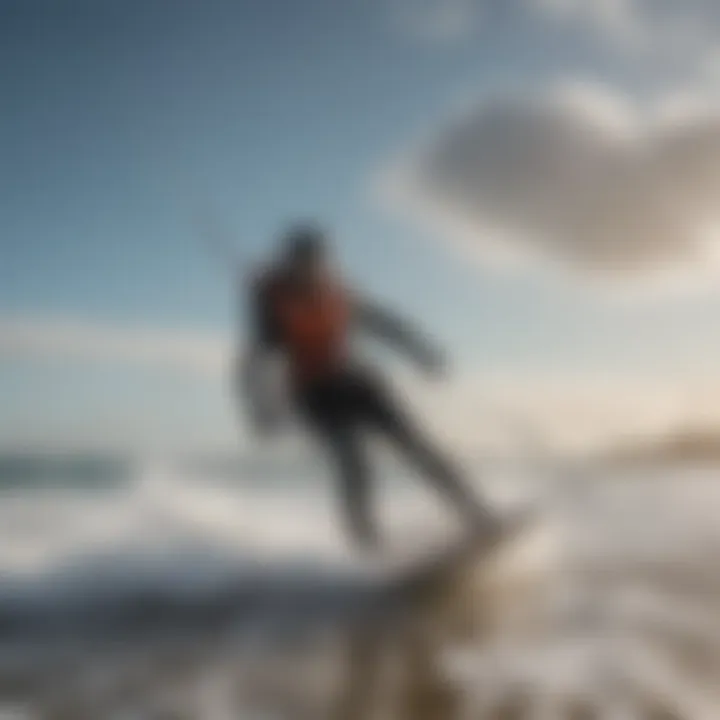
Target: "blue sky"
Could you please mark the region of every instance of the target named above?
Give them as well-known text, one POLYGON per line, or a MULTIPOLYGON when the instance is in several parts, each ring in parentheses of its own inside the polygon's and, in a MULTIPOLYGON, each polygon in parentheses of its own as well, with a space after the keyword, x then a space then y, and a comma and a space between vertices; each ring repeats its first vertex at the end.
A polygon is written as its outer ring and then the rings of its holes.
MULTIPOLYGON (((705 99, 713 44, 704 45, 699 21, 692 53, 678 39, 661 59, 643 40, 656 26, 672 34, 678 15, 656 18, 641 1, 626 0, 627 14, 615 18, 599 0, 588 13, 575 2, 448 0, 324 0, 270 2, 231 0, 0 0, 1 116, 0 128, 0 394, 0 438, 2 446, 232 446, 236 436, 234 412, 226 393, 220 359, 228 353, 235 303, 224 268, 203 247, 202 232, 210 224, 234 236, 248 257, 262 257, 287 218, 317 216, 336 233, 340 255, 356 282, 426 324, 453 350, 460 373, 515 372, 523 380, 549 371, 645 373, 649 364, 671 372, 705 372, 720 356, 720 339, 712 329, 719 300, 712 290, 633 303, 608 303, 580 268, 559 269, 529 262, 510 270, 488 263, 483 243, 464 254, 446 222, 449 213, 475 206, 481 175, 450 197, 428 159, 403 196, 421 189, 444 203, 442 227, 410 217, 412 202, 397 210, 380 198, 383 174, 413 152, 417 138, 443 138, 455 107, 487 102, 504 93, 525 97, 569 81, 604 86, 638 108, 682 90, 705 99)), ((695 0, 686 15, 715 22, 713 7, 695 0)), ((489 204, 486 216, 515 230, 514 215, 489 204)), ((565 219, 552 214, 552 230, 565 239, 565 219)), ((491 231, 465 212, 478 238, 491 231)))

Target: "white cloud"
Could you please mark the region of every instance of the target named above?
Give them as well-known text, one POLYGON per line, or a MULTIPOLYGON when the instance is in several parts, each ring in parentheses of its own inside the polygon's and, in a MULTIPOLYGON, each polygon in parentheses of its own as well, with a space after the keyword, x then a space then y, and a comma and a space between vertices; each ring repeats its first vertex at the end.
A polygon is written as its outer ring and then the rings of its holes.
POLYGON ((608 277, 674 274, 681 268, 702 267, 717 256, 717 232, 720 222, 720 113, 686 104, 645 113, 623 98, 596 87, 577 85, 538 95, 486 100, 443 125, 428 141, 391 166, 382 179, 382 194, 395 206, 441 230, 452 243, 482 260, 503 255, 518 259, 550 260, 573 268, 608 277))
POLYGON ((635 60, 642 56, 656 66, 682 68, 702 77, 714 63, 717 51, 717 38, 720 31, 720 4, 715 0, 519 0, 531 9, 538 22, 549 22, 558 27, 565 27, 574 37, 578 30, 589 32, 607 41, 617 48, 632 52, 635 60))
POLYGON ((0 318, 0 359, 78 360, 159 367, 213 375, 221 372, 229 358, 230 345, 226 338, 207 333, 132 326, 115 326, 65 318, 6 318, 0 318))
POLYGON ((625 49, 650 53, 653 57, 703 65, 715 51, 717 34, 720 29, 720 4, 713 0, 501 0, 387 0, 396 25, 407 35, 425 40, 450 42, 470 38, 479 28, 491 32, 500 24, 504 29, 536 27, 540 39, 544 29, 550 26, 568 29, 568 39, 577 40, 578 31, 592 33, 625 49))
MULTIPOLYGON (((619 376, 595 372, 576 373, 508 369, 501 371, 482 370, 460 374, 442 382, 429 384, 408 373, 395 378, 412 409, 444 446, 470 459, 485 451, 534 454, 538 447, 561 453, 593 451, 629 438, 659 436, 682 425, 720 424, 720 385, 715 377, 692 375, 661 376, 650 373, 619 376)), ((113 327, 70 320, 37 320, 0 318, 0 358, 109 363, 176 370, 214 378, 225 371, 231 349, 225 338, 207 334, 145 328, 113 327)), ((198 395, 189 416, 183 410, 170 420, 150 401, 149 410, 126 425, 119 408, 120 421, 104 414, 102 422, 85 427, 82 418, 73 417, 69 426, 58 426, 45 415, 35 416, 33 410, 23 423, 14 422, 10 439, 20 446, 33 447, 43 430, 54 444, 74 446, 78 427, 84 428, 83 441, 105 448, 114 437, 119 447, 212 447, 234 447, 238 439, 234 425, 227 421, 226 408, 215 405, 217 398, 210 393, 200 405, 202 418, 209 425, 198 426, 198 395)))
POLYGON ((691 428, 711 428, 720 426, 720 384, 714 375, 690 373, 629 372, 622 374, 593 371, 582 372, 522 371, 510 369, 502 371, 480 371, 459 376, 436 386, 405 378, 402 384, 412 405, 444 445, 469 458, 486 450, 529 456, 547 451, 552 454, 597 452, 635 441, 667 437, 676 431, 691 428))
POLYGON ((531 0, 537 8, 560 22, 580 23, 621 40, 630 41, 642 48, 658 50, 670 54, 706 49, 713 45, 717 31, 720 27, 720 8, 715 0, 531 0))

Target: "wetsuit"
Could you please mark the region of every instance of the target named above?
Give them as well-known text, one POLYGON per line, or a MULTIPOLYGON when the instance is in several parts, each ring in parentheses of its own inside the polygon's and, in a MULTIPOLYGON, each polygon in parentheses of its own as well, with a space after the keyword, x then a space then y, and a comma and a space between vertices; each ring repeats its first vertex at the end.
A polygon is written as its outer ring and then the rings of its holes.
POLYGON ((352 332, 360 327, 385 336, 393 335, 396 342, 419 354, 427 349, 417 341, 414 333, 403 331, 401 325, 392 322, 392 333, 383 313, 351 296, 344 288, 330 281, 312 292, 294 289, 283 281, 281 273, 272 272, 262 275, 253 286, 251 301, 251 327, 253 347, 281 352, 288 360, 293 400, 298 411, 329 451, 337 469, 344 513, 353 537, 363 545, 372 545, 378 540, 371 514, 371 473, 364 441, 365 431, 374 431, 389 440, 473 524, 487 519, 485 510, 461 480, 458 471, 430 442, 410 418, 402 404, 374 370, 356 362, 350 355, 348 345, 352 332))

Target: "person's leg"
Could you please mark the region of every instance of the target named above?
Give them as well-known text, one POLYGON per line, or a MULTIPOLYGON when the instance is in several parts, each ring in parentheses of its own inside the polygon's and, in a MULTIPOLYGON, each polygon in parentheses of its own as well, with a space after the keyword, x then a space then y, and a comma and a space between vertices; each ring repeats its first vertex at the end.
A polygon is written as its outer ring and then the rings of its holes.
POLYGON ((371 479, 367 456, 359 432, 350 425, 326 431, 325 436, 336 469, 342 510, 348 534, 358 546, 367 549, 376 548, 379 543, 379 536, 372 515, 371 479))
POLYGON ((424 477, 428 478, 442 495, 474 526, 487 527, 493 524, 493 515, 487 506, 472 490, 452 461, 442 453, 416 424, 401 404, 377 378, 369 377, 365 386, 366 402, 371 414, 373 423, 403 454, 418 470, 424 477))
POLYGON ((341 510, 348 535, 357 545, 367 549, 378 545, 378 535, 372 518, 370 469, 357 416, 357 399, 354 384, 343 376, 335 376, 319 386, 305 389, 297 398, 302 413, 323 447, 329 453, 338 486, 341 510))

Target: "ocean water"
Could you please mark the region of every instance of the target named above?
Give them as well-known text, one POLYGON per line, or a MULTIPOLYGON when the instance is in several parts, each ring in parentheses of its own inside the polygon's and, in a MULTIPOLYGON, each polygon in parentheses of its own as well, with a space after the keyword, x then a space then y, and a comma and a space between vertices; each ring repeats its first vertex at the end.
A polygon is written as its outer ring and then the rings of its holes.
MULTIPOLYGON (((419 596, 385 614, 385 589, 392 570, 352 554, 340 533, 332 485, 322 472, 277 465, 209 468, 207 464, 139 459, 14 460, 0 466, 0 718, 289 718, 549 718, 577 717, 720 718, 720 488, 714 468, 521 468, 497 464, 473 474, 499 507, 528 503, 539 509, 531 531, 490 567, 467 568, 472 581, 447 583, 452 602, 427 603, 419 596)), ((403 478, 387 478, 378 490, 376 504, 396 565, 409 564, 459 533, 455 519, 424 486, 403 478)))

